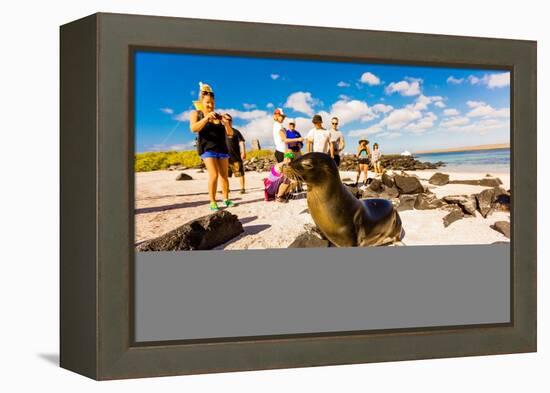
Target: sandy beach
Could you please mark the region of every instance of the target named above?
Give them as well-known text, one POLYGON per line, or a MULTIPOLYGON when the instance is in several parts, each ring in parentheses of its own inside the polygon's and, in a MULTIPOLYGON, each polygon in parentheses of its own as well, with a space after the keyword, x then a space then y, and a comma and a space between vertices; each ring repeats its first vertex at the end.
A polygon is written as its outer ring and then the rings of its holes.
MULTIPOLYGON (((175 181, 178 171, 162 170, 136 173, 135 193, 136 197, 135 224, 136 244, 159 236, 193 219, 209 214, 207 188, 207 173, 194 169, 184 171, 194 180, 175 181)), ((286 248, 304 229, 304 225, 314 223, 307 211, 306 197, 291 200, 286 204, 264 201, 263 186, 262 180, 265 176, 265 172, 246 172, 247 194, 239 194, 239 181, 234 178, 230 178, 231 199, 237 204, 228 210, 238 216, 245 230, 241 235, 218 247, 220 249, 249 249, 286 248)), ((402 243, 408 246, 419 245, 486 244, 510 240, 490 227, 495 221, 511 221, 509 212, 494 212, 485 219, 479 214, 475 217, 468 217, 455 222, 445 228, 441 219, 449 212, 441 209, 434 210, 407 210, 399 213, 406 233, 402 243)), ((428 179, 436 172, 446 172, 444 167, 439 170, 412 171, 408 173, 417 175, 420 179, 438 198, 448 195, 468 195, 480 192, 487 187, 459 184, 449 184, 442 186, 434 186, 428 183, 428 179)), ((479 179, 485 177, 486 172, 448 172, 451 180, 479 179)), ((510 189, 510 177, 508 173, 494 173, 490 174, 498 177, 502 180, 504 189, 510 189)), ((349 178, 355 180, 355 172, 341 171, 341 179, 349 178)))

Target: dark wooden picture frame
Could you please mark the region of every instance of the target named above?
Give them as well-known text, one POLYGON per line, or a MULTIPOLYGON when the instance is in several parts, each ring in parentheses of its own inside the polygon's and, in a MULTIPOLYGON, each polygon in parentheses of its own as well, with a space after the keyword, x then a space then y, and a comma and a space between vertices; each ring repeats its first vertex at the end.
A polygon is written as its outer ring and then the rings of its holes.
POLYGON ((61 160, 60 363, 62 367, 98 380, 234 371, 512 353, 536 351, 536 198, 537 182, 536 159, 536 42, 525 41, 235 22, 98 13, 61 27, 61 160), (506 69, 511 71, 511 188, 512 192, 511 261, 511 323, 507 324, 339 333, 242 338, 231 340, 201 340, 182 343, 138 344, 133 341, 133 270, 134 244, 133 221, 133 143, 130 57, 137 48, 156 48, 161 51, 228 54, 404 64, 506 69))

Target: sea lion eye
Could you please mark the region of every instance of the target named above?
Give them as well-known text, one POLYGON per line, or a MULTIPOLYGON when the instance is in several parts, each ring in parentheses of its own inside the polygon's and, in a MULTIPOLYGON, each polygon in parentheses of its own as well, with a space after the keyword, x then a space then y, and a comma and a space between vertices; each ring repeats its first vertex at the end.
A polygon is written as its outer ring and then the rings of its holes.
POLYGON ((313 167, 313 163, 312 165, 311 161, 303 161, 302 163, 302 167, 306 169, 312 169, 313 167))

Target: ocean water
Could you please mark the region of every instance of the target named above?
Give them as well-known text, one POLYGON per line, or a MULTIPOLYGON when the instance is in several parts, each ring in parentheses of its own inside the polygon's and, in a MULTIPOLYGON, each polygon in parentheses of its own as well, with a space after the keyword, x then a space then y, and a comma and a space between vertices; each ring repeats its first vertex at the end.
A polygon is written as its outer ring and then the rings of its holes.
POLYGON ((436 162, 441 161, 445 163, 444 169, 447 171, 462 172, 476 172, 499 173, 510 173, 510 149, 494 149, 492 150, 466 151, 441 153, 415 154, 414 157, 423 162, 436 162))

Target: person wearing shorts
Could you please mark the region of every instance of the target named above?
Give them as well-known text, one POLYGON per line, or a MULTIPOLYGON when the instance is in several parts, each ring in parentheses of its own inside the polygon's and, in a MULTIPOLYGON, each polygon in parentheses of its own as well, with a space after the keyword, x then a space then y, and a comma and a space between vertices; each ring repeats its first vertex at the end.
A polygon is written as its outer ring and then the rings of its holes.
POLYGON ((221 183, 223 202, 225 207, 235 206, 229 198, 228 161, 230 156, 226 140, 226 136, 233 136, 233 130, 228 119, 228 113, 222 116, 214 111, 215 105, 214 93, 209 85, 200 83, 199 99, 196 103, 197 109, 192 111, 190 115, 190 130, 195 133, 198 133, 197 146, 198 152, 206 167, 208 174, 208 191, 210 202, 210 210, 215 211, 219 210, 216 200, 216 192, 219 177, 221 183))
POLYGON ((370 161, 370 149, 368 145, 370 141, 363 139, 359 140, 359 144, 357 153, 358 163, 358 170, 356 183, 358 184, 362 173, 364 174, 364 185, 366 185, 368 180, 368 169, 370 161))
POLYGON ((245 174, 243 161, 246 157, 245 140, 240 131, 232 127, 232 120, 231 116, 227 115, 230 126, 233 128, 233 136, 227 136, 227 143, 229 154, 229 160, 228 175, 229 177, 234 176, 239 178, 240 182, 240 193, 245 194, 245 174))
POLYGON ((378 143, 374 143, 373 146, 372 154, 371 155, 373 167, 375 173, 380 174, 382 173, 380 160, 381 156, 381 152, 380 152, 378 143))

